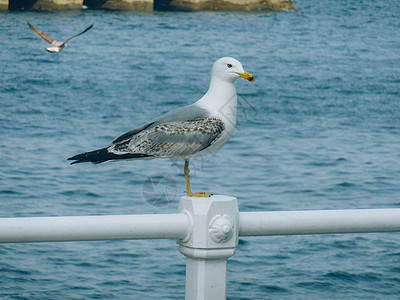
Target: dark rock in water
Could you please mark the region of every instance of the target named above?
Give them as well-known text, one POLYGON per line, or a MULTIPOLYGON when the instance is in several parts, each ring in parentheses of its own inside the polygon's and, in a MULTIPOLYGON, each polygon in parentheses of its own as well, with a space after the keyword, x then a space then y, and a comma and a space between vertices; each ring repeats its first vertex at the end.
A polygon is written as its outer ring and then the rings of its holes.
MULTIPOLYGON (((8 9, 11 10, 54 10, 75 9, 81 9, 83 4, 83 0, 9 0, 9 5, 8 9)), ((6 0, 0 0, 0 11, 1 9, 1 3, 6 0)))
POLYGON ((0 0, 0 10, 52 10, 75 9, 80 9, 84 6, 89 8, 98 9, 123 10, 142 11, 163 10, 179 10, 183 11, 202 10, 264 10, 262 9, 283 11, 288 10, 297 10, 293 4, 292 0, 205 0, 0 0))
POLYGON ((155 8, 162 10, 183 10, 187 11, 196 10, 264 10, 262 9, 271 10, 283 11, 294 10, 298 10, 293 4, 293 0, 249 0, 245 1, 241 0, 159 0, 155 0, 155 8))

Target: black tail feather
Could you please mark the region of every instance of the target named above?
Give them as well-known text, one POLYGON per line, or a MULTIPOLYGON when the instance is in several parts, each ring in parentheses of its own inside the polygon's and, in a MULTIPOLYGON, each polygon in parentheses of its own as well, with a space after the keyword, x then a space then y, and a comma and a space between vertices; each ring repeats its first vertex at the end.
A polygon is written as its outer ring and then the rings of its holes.
POLYGON ((73 160, 75 161, 70 164, 82 163, 87 162, 91 162, 95 164, 99 164, 107 161, 116 160, 141 159, 140 158, 144 159, 145 158, 150 158, 153 156, 144 154, 136 153, 120 154, 120 155, 108 152, 107 148, 102 148, 104 149, 100 149, 76 155, 72 157, 68 158, 68 160, 73 160))

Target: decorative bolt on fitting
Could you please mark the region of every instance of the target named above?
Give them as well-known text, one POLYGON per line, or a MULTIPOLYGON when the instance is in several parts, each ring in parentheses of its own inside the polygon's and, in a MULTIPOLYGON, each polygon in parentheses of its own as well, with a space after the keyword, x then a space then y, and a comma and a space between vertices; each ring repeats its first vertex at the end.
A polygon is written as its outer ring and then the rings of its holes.
POLYGON ((234 231, 234 225, 231 219, 228 215, 225 214, 221 215, 219 214, 214 217, 211 221, 209 227, 209 234, 213 241, 217 242, 218 243, 223 243, 229 241, 233 235, 234 231))

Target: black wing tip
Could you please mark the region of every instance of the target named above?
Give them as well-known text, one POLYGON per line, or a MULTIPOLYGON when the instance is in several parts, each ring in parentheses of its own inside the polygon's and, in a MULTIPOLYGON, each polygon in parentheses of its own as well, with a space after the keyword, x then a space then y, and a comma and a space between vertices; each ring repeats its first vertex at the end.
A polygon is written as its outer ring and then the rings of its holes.
POLYGON ((91 29, 93 29, 91 28, 95 25, 93 24, 92 24, 84 30, 81 34, 85 33, 91 29))
POLYGON ((67 160, 73 160, 75 161, 70 164, 72 165, 78 163, 90 162, 94 163, 98 163, 107 161, 103 159, 106 155, 108 153, 107 148, 102 148, 104 149, 100 149, 89 152, 82 153, 68 158, 67 160))
POLYGON ((69 164, 71 165, 76 164, 78 163, 80 163, 83 162, 79 160, 74 158, 75 157, 71 157, 66 160, 75 160, 69 164))
POLYGON ((66 160, 75 160, 69 164, 71 165, 82 162, 83 161, 80 161, 77 159, 73 157, 71 157, 66 160))
POLYGON ((94 164, 99 164, 108 161, 119 160, 140 159, 151 158, 155 156, 151 155, 137 153, 115 154, 107 151, 107 147, 102 149, 96 150, 89 152, 87 152, 73 156, 66 160, 74 160, 70 165, 81 163, 90 162, 94 164))

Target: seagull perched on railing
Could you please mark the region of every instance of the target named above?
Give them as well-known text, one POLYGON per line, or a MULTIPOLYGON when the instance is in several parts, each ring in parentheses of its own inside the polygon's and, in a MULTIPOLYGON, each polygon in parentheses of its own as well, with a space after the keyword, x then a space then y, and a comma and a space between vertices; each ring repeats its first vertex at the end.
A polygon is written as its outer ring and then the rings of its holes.
POLYGON ((63 42, 59 42, 55 40, 45 33, 41 31, 33 26, 28 22, 27 22, 29 26, 35 33, 46 41, 50 44, 51 44, 51 47, 46 48, 46 52, 47 51, 51 53, 58 53, 62 51, 66 46, 67 48, 67 43, 74 38, 75 38, 83 34, 92 28, 94 24, 90 25, 90 26, 80 33, 71 37, 63 42))
POLYGON ((232 136, 236 122, 237 96, 234 82, 241 77, 254 82, 253 76, 245 71, 240 62, 233 58, 225 57, 216 61, 212 68, 210 85, 206 94, 195 103, 164 114, 154 121, 132 130, 115 139, 110 146, 97 150, 76 155, 67 159, 75 161, 70 164, 89 162, 96 164, 102 163, 107 161, 162 158, 183 159, 185 162, 184 171, 186 182, 186 196, 208 197, 212 194, 196 193, 191 192, 189 177, 189 158, 203 156, 214 152, 221 148, 232 136))

